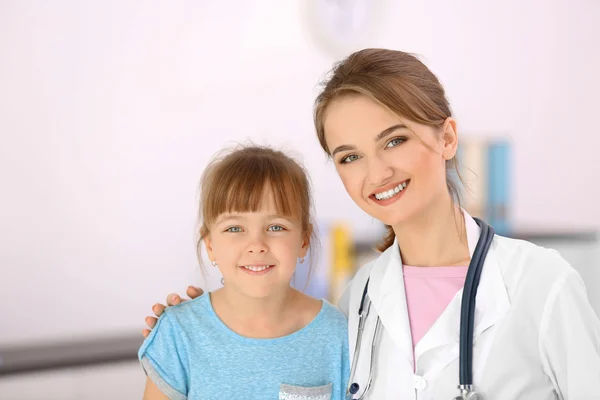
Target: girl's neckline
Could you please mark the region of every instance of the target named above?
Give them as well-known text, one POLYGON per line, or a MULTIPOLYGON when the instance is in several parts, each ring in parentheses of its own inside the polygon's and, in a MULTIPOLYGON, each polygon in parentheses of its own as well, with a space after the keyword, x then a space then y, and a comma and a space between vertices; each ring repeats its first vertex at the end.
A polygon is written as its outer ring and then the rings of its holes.
POLYGON ((320 319, 322 318, 328 303, 324 300, 321 300, 321 308, 314 318, 307 324, 298 330, 284 336, 269 338, 253 338, 241 335, 230 328, 225 324, 217 314, 214 309, 211 298, 210 293, 207 293, 202 296, 205 296, 209 311, 211 315, 215 320, 220 329, 228 336, 238 341, 244 342, 248 344, 263 345, 270 345, 284 343, 293 340, 297 337, 306 333, 313 329, 320 319))

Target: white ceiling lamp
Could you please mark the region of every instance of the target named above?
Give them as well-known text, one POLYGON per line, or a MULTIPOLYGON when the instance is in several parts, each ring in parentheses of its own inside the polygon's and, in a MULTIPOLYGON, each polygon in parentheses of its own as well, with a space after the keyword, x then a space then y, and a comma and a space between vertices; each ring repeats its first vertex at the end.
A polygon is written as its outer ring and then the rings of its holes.
POLYGON ((364 47, 375 47, 373 43, 378 29, 383 23, 388 0, 300 0, 301 12, 308 35, 313 43, 329 55, 337 58, 345 56, 351 52, 364 47))

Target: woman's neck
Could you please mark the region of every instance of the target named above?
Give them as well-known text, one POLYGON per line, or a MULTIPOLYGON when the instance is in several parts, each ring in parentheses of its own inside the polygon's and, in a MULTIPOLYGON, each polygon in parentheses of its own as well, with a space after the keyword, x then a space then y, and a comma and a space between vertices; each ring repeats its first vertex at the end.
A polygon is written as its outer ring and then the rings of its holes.
POLYGON ((420 266, 453 266, 468 265, 470 258, 464 217, 460 208, 454 205, 449 194, 447 198, 442 199, 438 204, 434 204, 424 213, 393 228, 400 248, 403 263, 407 265, 420 266))
POLYGON ((224 287, 211 294, 211 303, 217 315, 230 329, 243 336, 255 338, 272 338, 286 335, 298 330, 299 318, 298 305, 301 299, 298 292, 289 286, 280 293, 275 293, 265 298, 256 298, 248 296, 232 288, 224 287))

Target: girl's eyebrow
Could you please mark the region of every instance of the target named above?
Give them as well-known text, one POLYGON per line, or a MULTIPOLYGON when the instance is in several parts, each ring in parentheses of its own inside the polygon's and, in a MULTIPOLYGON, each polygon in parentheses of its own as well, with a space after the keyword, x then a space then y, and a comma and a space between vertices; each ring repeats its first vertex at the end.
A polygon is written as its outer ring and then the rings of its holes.
MULTIPOLYGON (((248 219, 245 216, 236 214, 223 214, 218 217, 215 223, 222 223, 230 221, 242 221, 248 219)), ((264 218, 269 220, 276 219, 282 219, 291 223, 295 221, 289 217, 277 214, 270 214, 264 218)))
POLYGON ((293 220, 288 217, 280 215, 274 214, 266 216, 269 219, 281 219, 285 220, 289 222, 293 222, 293 220))
POLYGON ((216 223, 221 223, 226 221, 237 220, 242 220, 245 218, 244 217, 240 215, 226 214, 221 214, 223 215, 219 216, 215 222, 216 223))

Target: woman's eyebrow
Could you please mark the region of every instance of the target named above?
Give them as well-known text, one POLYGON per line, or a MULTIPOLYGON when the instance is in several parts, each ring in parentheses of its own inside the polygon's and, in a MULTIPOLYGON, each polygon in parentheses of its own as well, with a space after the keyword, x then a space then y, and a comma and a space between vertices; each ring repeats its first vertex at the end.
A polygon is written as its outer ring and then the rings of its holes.
MULTIPOLYGON (((374 140, 376 142, 388 136, 395 131, 399 129, 407 129, 407 126, 404 124, 397 124, 387 128, 378 134, 376 136, 374 140)), ((337 147, 332 151, 331 156, 333 157, 335 154, 343 151, 356 150, 356 146, 352 145, 344 144, 346 145, 341 145, 337 147)))

